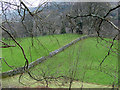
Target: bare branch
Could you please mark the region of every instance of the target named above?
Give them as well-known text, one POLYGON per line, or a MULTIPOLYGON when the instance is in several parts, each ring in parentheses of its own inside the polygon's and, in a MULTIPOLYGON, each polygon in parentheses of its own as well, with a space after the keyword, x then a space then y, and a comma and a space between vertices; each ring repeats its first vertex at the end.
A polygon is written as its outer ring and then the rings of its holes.
POLYGON ((14 68, 16 67, 9 65, 5 59, 3 57, 2 59, 6 64, 8 66, 13 69, 14 68))
POLYGON ((104 57, 100 64, 100 67, 104 61, 110 54, 112 48, 114 44, 114 42, 116 38, 118 35, 118 33, 113 39, 112 44, 111 44, 106 56, 104 57))
POLYGON ((0 48, 6 48, 13 47, 17 47, 14 45, 9 45, 1 40, 0 41, 4 46, 0 46, 0 48))
POLYGON ((15 39, 7 30, 5 30, 7 29, 2 26, 0 26, 2 29, 3 30, 8 34, 9 34, 9 35, 12 39, 21 49, 23 54, 26 61, 25 63, 26 63, 24 67, 24 69, 28 69, 29 63, 29 62, 26 56, 23 48, 15 39))
POLYGON ((34 14, 36 14, 42 11, 44 8, 42 10, 38 11, 41 6, 47 3, 47 1, 39 5, 35 11, 34 10, 34 14))
POLYGON ((116 30, 120 31, 120 30, 114 23, 107 19, 99 15, 91 14, 87 14, 85 15, 77 16, 73 17, 69 15, 67 15, 67 17, 77 19, 75 18, 82 17, 88 17, 93 16, 91 17, 96 17, 104 21, 106 21, 112 25, 116 30))
POLYGON ((20 2, 27 10, 31 16, 34 16, 32 13, 25 4, 22 0, 20 0, 20 2))
POLYGON ((119 8, 120 6, 120 5, 117 5, 117 6, 109 10, 105 16, 103 17, 105 18, 113 11, 119 8))

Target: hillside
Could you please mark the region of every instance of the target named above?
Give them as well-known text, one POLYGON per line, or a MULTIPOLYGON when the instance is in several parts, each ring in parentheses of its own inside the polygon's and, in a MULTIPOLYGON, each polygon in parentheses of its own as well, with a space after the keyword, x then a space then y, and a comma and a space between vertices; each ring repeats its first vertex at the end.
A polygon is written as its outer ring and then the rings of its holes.
MULTIPOLYGON (((38 79, 38 80, 42 78, 43 73, 45 73, 45 76, 48 77, 52 76, 57 77, 61 75, 64 76, 71 77, 72 70, 75 70, 76 74, 75 72, 74 78, 75 80, 82 81, 86 82, 99 84, 104 85, 110 85, 114 82, 115 83, 117 83, 117 60, 118 59, 116 54, 113 52, 115 52, 114 48, 116 48, 116 46, 114 46, 112 53, 109 56, 105 61, 102 66, 102 72, 99 65, 102 60, 105 56, 108 49, 106 48, 109 43, 107 43, 104 41, 98 44, 96 40, 96 38, 87 38, 89 39, 82 40, 65 50, 53 57, 36 66, 30 70, 30 71, 34 78, 38 79), (116 79, 114 79, 114 76, 116 76, 116 79), (106 46, 104 46, 105 44, 103 43, 106 43, 106 46)), ((51 37, 50 42, 56 39, 49 36, 41 37, 38 39, 43 38, 40 40, 43 40, 42 43, 45 46, 43 50, 42 51, 42 47, 38 49, 36 47, 35 50, 37 49, 37 51, 33 52, 32 53, 32 59, 33 61, 37 59, 39 57, 47 55, 48 52, 44 52, 46 45, 47 47, 47 49, 51 51, 54 50, 60 46, 60 47, 67 43, 69 38, 69 41, 73 40, 75 38, 80 37, 77 35, 66 35, 68 34, 64 35, 64 39, 66 37, 63 42, 63 35, 56 35, 56 37, 59 41, 60 44, 57 45, 56 43, 59 43, 54 41, 50 46, 50 43, 48 48, 47 43, 43 42, 43 41, 47 40, 48 37, 51 37), (67 39, 67 42, 66 41, 67 39), (56 45, 58 46, 55 46, 56 45), (41 53, 38 53, 39 52, 41 53)), ((7 54, 7 56, 9 59, 6 58, 7 62, 11 65, 13 65, 17 67, 24 64, 24 59, 21 58, 21 56, 19 57, 20 54, 17 53, 19 53, 18 51, 15 55, 15 50, 19 51, 18 50, 17 48, 14 48, 10 49, 6 49, 6 54, 5 51, 3 53, 4 58, 7 54), (13 52, 10 53, 12 54, 12 58, 8 57, 9 50, 13 52), (14 60, 14 62, 11 62, 11 60, 14 60), (13 56, 14 55, 16 56, 13 56)), ((8 66, 3 63, 3 72, 9 70, 8 66)), ((27 49, 24 51, 28 52, 26 51, 30 52, 24 45, 23 47, 27 49)), ((106 37, 106 40, 111 41, 111 39, 107 39, 106 37)), ((23 43, 23 45, 25 44, 26 45, 28 43, 25 41, 26 43, 23 43)), ((29 39, 28 37, 27 39, 23 39, 28 41, 29 39)), ((31 53, 27 53, 28 56, 31 53)), ((30 61, 31 58, 29 57, 28 57, 30 61)), ((117 46, 117 42, 115 42, 116 44, 117 46)), ((49 42, 48 40, 47 42, 49 42)), ((34 51, 34 49, 32 50, 34 51)), ((29 42, 30 44, 30 41, 29 42)), ((37 43, 36 44, 37 46, 37 43)))

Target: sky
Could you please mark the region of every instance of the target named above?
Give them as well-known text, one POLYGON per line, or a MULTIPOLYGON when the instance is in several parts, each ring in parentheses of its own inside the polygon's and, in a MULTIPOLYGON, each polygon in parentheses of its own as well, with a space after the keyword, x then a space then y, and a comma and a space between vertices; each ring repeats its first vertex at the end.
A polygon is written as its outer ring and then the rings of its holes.
MULTIPOLYGON (((46 2, 47 1, 49 0, 22 0, 27 6, 31 7, 35 7, 42 3, 46 2)), ((0 0, 1 1, 9 2, 14 3, 19 3, 19 0, 0 0)))
MULTIPOLYGON (((120 0, 21 0, 29 7, 36 7, 41 4, 47 1, 49 2, 53 1, 54 2, 119 2, 120 0)), ((19 0, 0 0, 1 1, 9 2, 16 3, 18 4, 19 2, 19 0)), ((1 8, 0 6, 0 10, 1 12, 1 8)))
MULTIPOLYGON (((31 7, 35 7, 42 3, 47 2, 45 1, 49 1, 62 2, 116 2, 120 1, 120 0, 22 0, 27 6, 31 7)), ((20 1, 18 0, 0 0, 1 1, 11 2, 15 2, 18 3, 20 1)))

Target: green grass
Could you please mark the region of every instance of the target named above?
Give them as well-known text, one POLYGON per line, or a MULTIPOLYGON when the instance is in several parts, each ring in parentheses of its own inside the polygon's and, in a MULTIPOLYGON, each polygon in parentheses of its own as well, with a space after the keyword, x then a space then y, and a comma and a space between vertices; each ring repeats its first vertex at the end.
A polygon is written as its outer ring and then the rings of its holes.
MULTIPOLYGON (((114 82, 117 83, 117 80, 118 78, 114 78, 114 74, 117 77, 117 62, 118 58, 116 54, 115 53, 111 53, 105 60, 101 67, 103 71, 101 73, 100 68, 99 63, 100 65, 100 63, 107 53, 108 49, 104 47, 97 43, 96 38, 91 38, 84 40, 80 41, 76 44, 70 47, 66 50, 49 59, 43 63, 42 63, 34 68, 33 67, 32 73, 34 73, 36 75, 40 75, 40 76, 44 73, 40 72, 43 70, 46 74, 46 76, 57 76, 64 75, 69 77, 73 77, 71 73, 72 73, 72 70, 76 71, 76 75, 75 73, 74 78, 79 80, 82 81, 91 83, 95 83, 105 85, 110 85, 114 82), (77 68, 76 66, 77 64, 77 68)), ((102 41, 101 43, 106 43, 102 41)), ((114 50, 115 46, 112 50, 114 50)), ((39 80, 39 77, 35 77, 38 78, 39 80)), ((106 39, 109 40, 111 39, 106 39)), ((107 43, 106 45, 108 45, 107 43)))
MULTIPOLYGON (((100 63, 107 53, 107 51, 109 50, 100 44, 107 45, 107 46, 111 44, 109 44, 104 41, 102 41, 99 43, 98 44, 96 38, 87 38, 89 39, 82 40, 80 41, 74 45, 73 45, 67 49, 53 57, 38 65, 32 69, 31 70, 34 75, 41 76, 43 75, 42 71, 46 73, 46 76, 55 76, 64 75, 70 77, 72 77, 81 81, 92 83, 95 83, 105 85, 109 85, 113 83, 115 81, 116 83, 118 78, 114 78, 113 74, 114 75, 117 77, 117 62, 118 58, 116 54, 111 52, 111 54, 107 57, 102 65, 102 69, 103 71, 101 73, 99 65, 100 63), (75 71, 76 69, 76 72, 73 77, 71 74, 73 70, 75 73, 75 71)), ((38 38, 41 42, 45 47, 44 48, 35 41, 34 44, 36 46, 32 47, 31 47, 31 45, 31 41, 30 38, 24 38, 20 44, 24 47, 27 57, 30 61, 30 55, 29 46, 31 49, 32 61, 36 59, 46 55, 51 51, 52 51, 59 48, 80 36, 78 35, 68 34, 70 35, 66 34, 64 35, 55 35, 59 42, 59 45, 55 38, 51 36, 38 37, 38 38), (48 48, 49 52, 45 49, 46 46, 47 50, 48 48)), ((18 47, 14 47, 16 48, 3 49, 3 56, 10 65, 18 66, 22 66, 23 65, 25 60, 24 59, 19 48, 18 47)), ((9 70, 11 69, 6 65, 3 62, 3 72, 9 70)), ((115 45, 112 50, 116 50, 114 49, 117 48, 117 42, 116 40, 115 45)), ((105 40, 111 41, 111 39, 107 39, 105 40)), ((39 79, 41 77, 35 77, 39 79)), ((21 39, 19 40, 18 38, 19 42, 21 39)))
MULTIPOLYGON (((34 46, 32 46, 31 41, 32 43, 32 39, 30 37, 26 38, 17 38, 17 40, 23 48, 27 57, 29 61, 30 62, 34 61, 39 58, 43 56, 45 56, 49 54, 49 52, 50 52, 59 48, 77 38, 81 36, 80 35, 74 34, 62 34, 60 35, 52 35, 44 36, 36 37, 33 39, 34 43, 34 46)), ((19 67, 23 66, 25 62, 25 60, 21 51, 21 50, 17 45, 16 47, 6 48, 2 49, 2 57, 6 60, 8 64, 12 66, 19 67)), ((3 61, 2 63, 2 72, 4 72, 10 70, 11 70, 11 68, 7 66, 3 61)), ((2 40, 5 42, 11 44, 9 45, 14 45, 15 43, 11 40, 2 40)))

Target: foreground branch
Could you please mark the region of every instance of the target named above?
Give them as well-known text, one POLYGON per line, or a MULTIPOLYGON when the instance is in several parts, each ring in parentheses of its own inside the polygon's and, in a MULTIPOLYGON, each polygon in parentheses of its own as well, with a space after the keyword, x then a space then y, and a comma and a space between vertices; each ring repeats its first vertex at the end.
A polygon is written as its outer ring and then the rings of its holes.
POLYGON ((10 36, 15 43, 19 46, 22 51, 23 54, 26 61, 25 64, 24 69, 28 69, 28 67, 29 63, 24 51, 23 47, 19 44, 11 34, 11 33, 6 30, 7 29, 2 26, 0 26, 2 29, 4 31, 10 36))
POLYGON ((9 45, 1 40, 0 41, 3 45, 4 46, 0 46, 0 48, 6 48, 13 47, 17 47, 14 45, 9 45))

